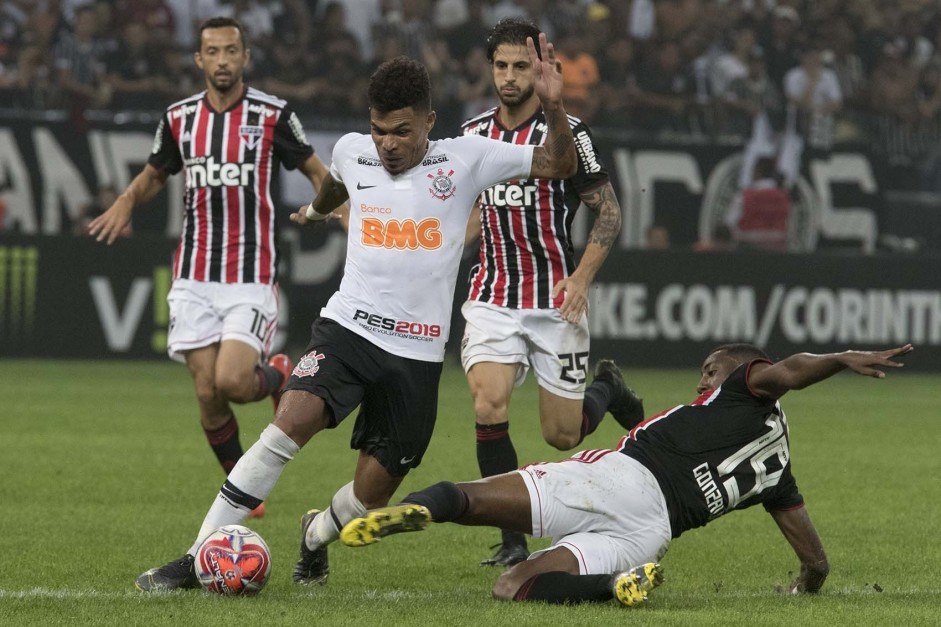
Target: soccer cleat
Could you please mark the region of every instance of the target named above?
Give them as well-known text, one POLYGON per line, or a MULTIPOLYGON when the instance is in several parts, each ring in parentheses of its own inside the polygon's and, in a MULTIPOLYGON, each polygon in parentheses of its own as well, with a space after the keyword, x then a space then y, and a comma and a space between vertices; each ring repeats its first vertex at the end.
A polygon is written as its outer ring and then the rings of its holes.
POLYGON ((326 544, 314 550, 307 548, 306 539, 307 530, 320 512, 319 510, 311 509, 301 517, 301 533, 300 556, 294 568, 292 576, 294 582, 303 585, 326 585, 329 573, 329 564, 326 544))
POLYGON ((146 592, 162 592, 180 589, 189 589, 198 588, 199 584, 194 567, 195 558, 188 554, 163 566, 150 569, 139 576, 135 582, 135 587, 139 590, 146 592))
POLYGON ((404 504, 369 511, 364 517, 355 519, 345 525, 340 534, 340 539, 345 545, 354 547, 372 544, 386 536, 398 533, 423 530, 431 520, 430 511, 424 506, 413 504, 404 504))
POLYGON ((628 431, 645 419, 643 401, 626 384, 621 371, 612 359, 601 359, 596 365, 594 372, 594 379, 610 383, 615 387, 615 394, 607 409, 622 428, 628 431))
POLYGON ((648 592, 664 582, 663 569, 659 563, 647 563, 636 567, 628 571, 614 574, 612 578, 613 596, 623 605, 627 607, 633 607, 646 601, 648 592))
POLYGON ((526 560, 529 556, 529 552, 525 544, 498 544, 490 548, 499 548, 491 558, 485 559, 480 562, 480 566, 503 566, 510 567, 526 560))
POLYGON ((285 354, 276 354, 269 359, 267 363, 281 373, 283 377, 280 385, 276 391, 271 394, 271 397, 275 412, 277 411, 282 393, 283 394, 284 388, 293 371, 294 365, 291 359, 285 354))
POLYGON ((249 512, 248 518, 258 519, 264 517, 266 512, 266 507, 263 501, 261 504, 249 512))

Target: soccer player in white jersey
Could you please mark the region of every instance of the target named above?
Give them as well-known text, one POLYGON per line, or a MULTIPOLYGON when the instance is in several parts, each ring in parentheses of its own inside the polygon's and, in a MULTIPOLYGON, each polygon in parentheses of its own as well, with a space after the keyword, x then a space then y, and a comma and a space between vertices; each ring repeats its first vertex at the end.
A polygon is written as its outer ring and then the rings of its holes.
POLYGON ((461 137, 436 141, 427 139, 435 120, 427 71, 421 63, 402 57, 383 63, 371 78, 369 90, 371 135, 349 134, 336 143, 330 171, 311 205, 291 218, 299 223, 320 220, 347 199, 350 207, 347 258, 341 285, 313 324, 310 344, 292 372, 274 420, 231 472, 207 514, 192 547, 182 558, 141 574, 135 585, 145 591, 196 587, 192 557, 201 540, 221 525, 237 524, 270 493, 285 465, 316 432, 337 426, 359 405, 351 442, 359 457, 352 481, 339 488, 324 511, 310 510, 301 519, 301 548, 292 578, 299 584, 325 584, 328 574, 327 545, 337 539, 344 524, 373 508, 386 505, 408 471, 420 464, 436 420, 438 386, 450 320, 452 299, 470 211, 478 194, 499 181, 532 177, 565 178, 574 172, 576 161, 574 140, 561 99, 562 85, 552 45, 539 36, 540 55, 531 39, 527 42, 530 60, 535 67, 535 88, 545 110, 550 137, 544 146, 519 146, 478 137, 461 137))
MULTIPOLYGON (((593 382, 586 387, 590 340, 587 317, 588 289, 621 230, 621 211, 605 167, 593 143, 590 128, 579 119, 569 116, 579 158, 575 175, 563 180, 533 178, 502 183, 485 191, 478 200, 469 225, 468 236, 480 234, 479 264, 472 274, 469 297, 461 309, 466 322, 462 346, 462 362, 474 401, 477 463, 483 478, 514 470, 520 465, 509 432, 509 407, 514 387, 521 385, 531 367, 539 387, 539 415, 545 441, 559 450, 570 450, 595 430, 608 410, 626 431, 645 417, 642 403, 625 384, 621 372, 611 360, 598 361, 593 382), (595 216, 585 251, 576 267, 571 236, 571 224, 582 202, 595 216)), ((495 25, 487 38, 487 55, 500 105, 463 123, 464 135, 479 135, 512 143, 540 145, 546 140, 546 120, 533 86, 534 68, 527 55, 525 39, 538 37, 539 28, 522 18, 506 18, 495 25)), ((481 564, 509 566, 523 560, 529 555, 524 534, 504 529, 497 553, 481 564)))
POLYGON ((378 509, 348 524, 340 533, 343 544, 362 547, 395 532, 422 530, 430 522, 452 522, 464 525, 494 525, 554 539, 551 546, 503 572, 491 591, 495 599, 567 604, 616 600, 629 607, 645 602, 649 591, 664 581, 660 561, 674 538, 732 511, 760 505, 770 514, 800 563, 799 575, 783 590, 791 594, 819 592, 829 572, 828 559, 792 473, 787 420, 778 400, 788 391, 802 389, 847 369, 868 377, 885 378, 885 369, 902 367, 897 359, 913 350, 910 344, 882 351, 847 351, 831 354, 798 353, 773 364, 762 350, 749 344, 730 344, 714 348, 703 362, 695 401, 660 412, 636 426, 612 449, 587 450, 561 462, 532 464, 513 472, 461 484, 444 481, 406 496, 400 505, 378 509))
MULTIPOLYGON (((194 384, 202 428, 221 466, 227 474, 242 455, 238 425, 230 403, 245 403, 270 397, 276 405, 293 365, 284 353, 267 358, 277 326, 278 307, 276 223, 271 181, 279 162, 290 169, 299 168, 317 190, 328 172, 307 141, 298 118, 285 101, 245 85, 242 74, 250 56, 241 25, 235 19, 221 17, 208 20, 200 27, 200 47, 194 62, 204 73, 206 90, 170 106, 159 123, 149 162, 112 206, 88 225, 90 234, 110 245, 130 222, 134 207, 153 198, 164 186, 169 175, 185 171, 184 227, 173 263, 173 282, 168 297, 170 312, 168 351, 172 359, 186 362, 194 384)), ((252 515, 264 515, 263 504, 252 515)))

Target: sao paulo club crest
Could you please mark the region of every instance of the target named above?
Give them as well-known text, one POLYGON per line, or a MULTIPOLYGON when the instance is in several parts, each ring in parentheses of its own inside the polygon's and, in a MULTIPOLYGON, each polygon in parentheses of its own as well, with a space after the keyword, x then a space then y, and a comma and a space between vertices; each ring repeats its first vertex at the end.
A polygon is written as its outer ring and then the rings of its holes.
POLYGON ((454 174, 454 170, 449 170, 446 175, 443 169, 439 168, 436 174, 427 173, 427 177, 432 181, 429 190, 432 196, 440 199, 445 200, 454 195, 456 191, 454 183, 450 177, 454 174))
POLYGON ((319 368, 319 361, 325 358, 324 353, 319 353, 315 349, 304 355, 298 362, 293 371, 293 375, 298 377, 311 376, 318 372, 319 368))

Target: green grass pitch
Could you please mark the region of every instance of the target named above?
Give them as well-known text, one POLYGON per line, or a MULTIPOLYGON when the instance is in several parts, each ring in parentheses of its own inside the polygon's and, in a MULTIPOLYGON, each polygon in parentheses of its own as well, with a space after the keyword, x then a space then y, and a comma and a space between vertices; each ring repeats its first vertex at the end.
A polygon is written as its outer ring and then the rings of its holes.
MULTIPOLYGON (((809 389, 789 394, 783 402, 791 426, 794 473, 831 560, 831 574, 820 596, 789 597, 774 592, 775 584, 786 582, 798 562, 768 514, 758 508, 732 514, 676 540, 663 561, 668 581, 635 611, 611 604, 573 607, 499 603, 488 597, 497 570, 477 565, 498 537, 496 530, 435 524, 426 532, 394 537, 370 548, 331 547, 331 580, 325 588, 300 588, 289 580, 297 550, 299 517, 308 507, 323 507, 335 490, 350 479, 356 456, 348 447, 351 422, 316 437, 288 467, 268 500, 268 517, 250 523, 267 541, 273 553, 273 576, 263 593, 252 599, 225 599, 195 591, 149 596, 134 591, 133 580, 141 571, 183 554, 223 479, 199 427, 186 368, 169 362, 143 363, 2 360, 0 368, 0 624, 5 625, 443 625, 759 625, 938 624, 941 619, 941 534, 941 436, 937 407, 941 377, 893 370, 882 382, 845 373, 809 389)), ((443 377, 438 427, 423 464, 404 481, 398 496, 442 479, 476 478, 472 409, 462 372, 448 364, 443 377)), ((627 370, 628 380, 644 398, 648 414, 694 398, 699 355, 685 371, 627 370)), ((516 393, 511 410, 512 434, 523 463, 564 458, 542 441, 538 427, 535 385, 531 379, 516 393)), ((268 401, 237 408, 244 445, 249 446, 271 418, 268 401)), ((621 433, 609 417, 582 448, 612 447, 621 433)))

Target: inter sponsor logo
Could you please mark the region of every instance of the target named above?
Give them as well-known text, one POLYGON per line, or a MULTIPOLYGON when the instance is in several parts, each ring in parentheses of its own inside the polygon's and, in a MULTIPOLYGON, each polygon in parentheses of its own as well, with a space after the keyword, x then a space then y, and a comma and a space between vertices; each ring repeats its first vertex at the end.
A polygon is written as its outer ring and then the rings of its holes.
POLYGON ((481 204, 499 207, 515 207, 530 206, 534 205, 537 197, 538 188, 536 184, 524 183, 509 182, 495 185, 484 191, 481 195, 481 204))
POLYGON ((352 320, 364 328, 381 333, 409 339, 417 339, 423 341, 430 341, 441 336, 441 326, 436 324, 430 324, 414 321, 399 320, 391 317, 386 317, 376 313, 372 313, 362 310, 357 310, 352 320))
POLYGON ((255 169, 255 165, 250 163, 217 163, 211 155, 210 157, 199 157, 186 160, 186 188, 247 186, 255 169))
POLYGON ((427 218, 418 222, 412 219, 407 219, 402 221, 394 220, 385 221, 378 218, 362 218, 362 237, 361 242, 364 246, 415 250, 420 248, 430 250, 439 249, 442 244, 443 237, 440 231, 440 220, 436 218, 427 218))

